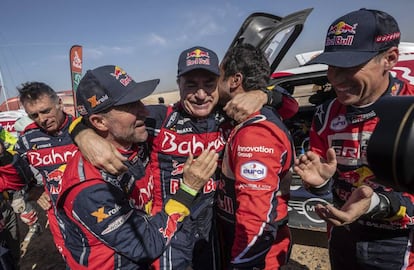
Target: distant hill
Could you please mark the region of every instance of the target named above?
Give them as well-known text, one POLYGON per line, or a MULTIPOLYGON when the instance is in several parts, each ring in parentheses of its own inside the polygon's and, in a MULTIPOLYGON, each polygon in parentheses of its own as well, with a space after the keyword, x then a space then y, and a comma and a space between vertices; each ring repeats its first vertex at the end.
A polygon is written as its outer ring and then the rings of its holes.
MULTIPOLYGON (((174 103, 179 100, 179 90, 174 90, 165 92, 156 93, 142 100, 146 104, 159 104, 158 98, 163 96, 165 104, 169 104, 174 103)), ((66 90, 64 91, 58 91, 58 95, 62 98, 65 109, 66 112, 73 115, 74 111, 73 105, 72 90, 66 90)), ((7 100, 7 102, 3 102, 0 106, 0 112, 22 109, 22 107, 19 101, 18 97, 12 97, 7 100)))
POLYGON ((174 103, 179 100, 179 92, 178 90, 174 90, 172 91, 164 92, 160 93, 156 93, 142 100, 144 103, 145 104, 157 104, 159 103, 158 99, 159 97, 163 97, 164 99, 164 103, 168 105, 174 103))

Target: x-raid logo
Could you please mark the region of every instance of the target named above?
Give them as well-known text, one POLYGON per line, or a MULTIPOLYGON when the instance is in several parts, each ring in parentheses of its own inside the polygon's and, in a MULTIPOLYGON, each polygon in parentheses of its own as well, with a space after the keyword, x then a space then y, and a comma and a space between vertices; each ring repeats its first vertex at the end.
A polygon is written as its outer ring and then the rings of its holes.
POLYGON ((195 49, 194 51, 187 53, 186 62, 186 66, 199 65, 210 65, 210 58, 209 53, 199 49, 195 49))

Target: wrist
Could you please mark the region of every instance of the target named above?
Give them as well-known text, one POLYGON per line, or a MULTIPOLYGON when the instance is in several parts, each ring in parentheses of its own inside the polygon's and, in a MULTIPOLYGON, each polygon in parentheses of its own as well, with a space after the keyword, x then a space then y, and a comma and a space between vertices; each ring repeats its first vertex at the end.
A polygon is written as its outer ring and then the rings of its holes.
POLYGON ((264 96, 263 101, 263 105, 267 105, 271 106, 273 102, 273 96, 270 90, 264 88, 260 88, 262 89, 258 89, 265 94, 265 96, 261 95, 263 98, 264 96))
POLYGON ((328 184, 331 178, 329 178, 325 180, 322 184, 315 186, 312 187, 314 188, 321 188, 328 184))
POLYGON ((309 192, 316 195, 321 196, 327 195, 331 193, 331 185, 329 184, 331 179, 332 178, 329 178, 326 180, 321 184, 317 186, 313 186, 308 184, 304 182, 303 183, 304 188, 309 192))
POLYGON ((180 184, 180 189, 184 191, 194 197, 198 194, 198 190, 196 190, 184 183, 184 182, 183 180, 180 184))
POLYGON ((372 196, 371 197, 370 205, 367 211, 366 212, 366 213, 370 213, 380 202, 380 199, 377 193, 374 192, 372 196))
POLYGON ((72 122, 69 127, 69 132, 70 136, 75 143, 76 145, 76 141, 77 135, 83 131, 89 129, 89 127, 83 122, 83 118, 81 117, 79 117, 72 121, 72 122))

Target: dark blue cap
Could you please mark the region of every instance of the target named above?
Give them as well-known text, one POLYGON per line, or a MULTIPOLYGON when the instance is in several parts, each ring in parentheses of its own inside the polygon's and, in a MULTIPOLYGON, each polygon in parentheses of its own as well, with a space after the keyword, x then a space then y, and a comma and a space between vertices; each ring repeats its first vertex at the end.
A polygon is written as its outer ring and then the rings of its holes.
POLYGON ((365 9, 361 9, 349 13, 339 18, 332 23, 328 30, 326 38, 324 52, 308 62, 307 65, 312 64, 326 64, 332 66, 347 68, 357 66, 367 62, 379 53, 399 44, 400 40, 400 31, 396 20, 390 15, 382 11, 365 9))
POLYGON ((83 116, 101 112, 114 106, 122 105, 140 100, 150 95, 155 89, 159 82, 159 79, 150 80, 136 83, 121 67, 110 65, 105 65, 92 70, 88 70, 79 83, 76 93, 76 100, 78 113, 83 116))
POLYGON ((219 76, 220 74, 219 65, 219 61, 217 56, 215 52, 206 48, 200 46, 196 46, 185 50, 180 54, 178 62, 178 71, 177 76, 180 76, 190 71, 197 69, 203 69, 211 72, 219 76))

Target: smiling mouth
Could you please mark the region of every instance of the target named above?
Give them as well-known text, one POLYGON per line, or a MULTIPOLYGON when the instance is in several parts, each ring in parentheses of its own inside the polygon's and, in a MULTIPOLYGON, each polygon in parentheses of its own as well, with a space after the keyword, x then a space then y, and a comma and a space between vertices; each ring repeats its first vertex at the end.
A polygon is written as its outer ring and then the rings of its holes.
POLYGON ((193 106, 196 107, 200 108, 201 106, 201 108, 208 107, 210 103, 206 102, 208 103, 196 104, 198 103, 192 103, 193 106))

